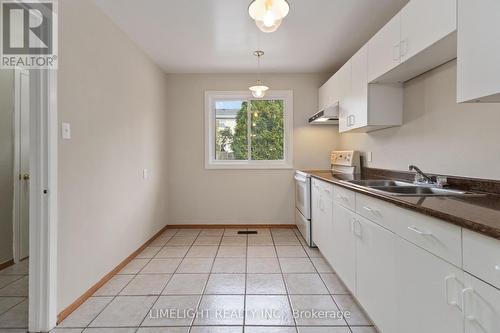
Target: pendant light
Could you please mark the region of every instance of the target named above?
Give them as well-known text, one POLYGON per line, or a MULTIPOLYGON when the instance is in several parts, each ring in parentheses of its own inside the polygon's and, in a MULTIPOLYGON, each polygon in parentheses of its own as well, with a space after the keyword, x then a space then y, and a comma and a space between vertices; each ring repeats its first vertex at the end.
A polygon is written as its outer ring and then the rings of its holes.
POLYGON ((257 26, 260 30, 266 33, 270 33, 276 31, 280 25, 284 17, 286 17, 288 14, 290 6, 286 0, 253 0, 249 6, 248 10, 251 18, 254 19, 257 26))
MULTIPOLYGON (((258 79, 256 83, 257 84, 248 88, 251 92, 253 97, 258 98, 262 98, 265 96, 265 92, 270 88, 264 85, 263 85, 261 80, 259 79, 258 79)), ((257 55, 258 63, 258 72, 260 78, 261 73, 260 72, 260 57, 264 55, 264 51, 258 50, 253 53, 256 57, 257 55)))

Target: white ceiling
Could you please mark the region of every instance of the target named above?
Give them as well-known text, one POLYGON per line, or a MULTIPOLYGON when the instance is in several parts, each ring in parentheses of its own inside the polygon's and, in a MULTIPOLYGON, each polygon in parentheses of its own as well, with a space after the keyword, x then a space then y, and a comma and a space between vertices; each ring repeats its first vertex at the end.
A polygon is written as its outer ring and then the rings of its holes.
POLYGON ((262 49, 266 53, 262 58, 262 72, 281 73, 332 72, 337 69, 402 7, 409 0, 290 0, 290 12, 276 33, 267 34, 260 32, 248 14, 247 8, 251 0, 95 0, 99 7, 124 31, 159 65, 168 73, 235 73, 256 72, 256 59, 252 54, 255 49, 262 49))

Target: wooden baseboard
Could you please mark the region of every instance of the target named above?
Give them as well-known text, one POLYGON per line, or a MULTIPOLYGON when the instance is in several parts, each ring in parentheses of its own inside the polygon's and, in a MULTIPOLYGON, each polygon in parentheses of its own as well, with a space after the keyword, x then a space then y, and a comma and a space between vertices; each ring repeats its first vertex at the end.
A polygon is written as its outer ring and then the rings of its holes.
POLYGON ((5 262, 0 264, 0 271, 13 265, 14 265, 14 261, 15 260, 11 259, 5 262))
POLYGON ((248 229, 255 228, 294 228, 297 226, 294 224, 181 224, 175 225, 168 225, 166 229, 207 229, 230 228, 250 228, 248 229))
POLYGON ((57 319, 57 325, 61 322, 80 306, 100 288, 106 283, 124 267, 133 259, 140 253, 152 242, 164 231, 168 228, 165 226, 139 248, 130 255, 120 263, 116 267, 90 288, 83 294, 71 304, 59 313, 57 319))

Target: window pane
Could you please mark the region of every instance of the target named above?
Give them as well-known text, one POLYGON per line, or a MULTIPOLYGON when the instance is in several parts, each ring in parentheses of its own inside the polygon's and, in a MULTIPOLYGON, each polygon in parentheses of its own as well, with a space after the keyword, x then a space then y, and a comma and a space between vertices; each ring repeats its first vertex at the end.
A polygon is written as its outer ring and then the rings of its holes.
POLYGON ((247 134, 247 102, 243 101, 216 101, 216 117, 215 122, 216 130, 215 151, 216 153, 215 160, 247 160, 248 153, 247 134))
POLYGON ((284 111, 283 100, 251 100, 251 160, 284 160, 284 111))

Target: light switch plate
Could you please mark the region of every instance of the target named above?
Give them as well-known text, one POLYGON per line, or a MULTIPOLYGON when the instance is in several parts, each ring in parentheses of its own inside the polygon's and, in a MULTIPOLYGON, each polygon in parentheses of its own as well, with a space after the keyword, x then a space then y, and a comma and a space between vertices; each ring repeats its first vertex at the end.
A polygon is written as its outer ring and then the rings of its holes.
POLYGON ((367 161, 368 162, 372 162, 372 152, 368 152, 366 153, 367 161))
POLYGON ((71 138, 71 127, 69 123, 62 123, 61 129, 62 133, 62 138, 66 140, 72 139, 71 138))
POLYGON ((148 179, 148 169, 143 169, 143 178, 144 180, 148 179))

